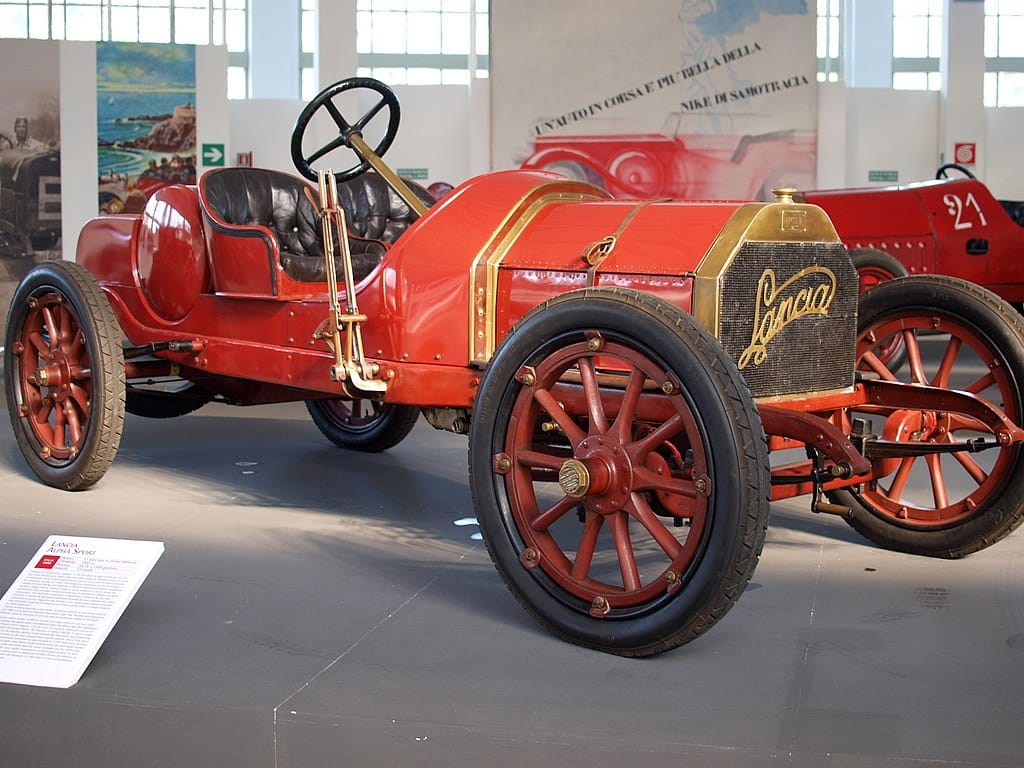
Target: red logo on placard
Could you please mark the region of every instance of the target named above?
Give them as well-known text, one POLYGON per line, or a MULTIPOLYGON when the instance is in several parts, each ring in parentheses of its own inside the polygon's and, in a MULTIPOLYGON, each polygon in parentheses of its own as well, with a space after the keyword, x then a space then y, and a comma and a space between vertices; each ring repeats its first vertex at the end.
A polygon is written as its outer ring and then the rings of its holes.
POLYGON ((954 148, 955 163, 962 165, 973 165, 976 161, 976 143, 972 142, 970 143, 955 143, 954 148))
POLYGON ((46 569, 52 569, 60 558, 59 556, 51 555, 44 555, 36 565, 35 568, 46 569))

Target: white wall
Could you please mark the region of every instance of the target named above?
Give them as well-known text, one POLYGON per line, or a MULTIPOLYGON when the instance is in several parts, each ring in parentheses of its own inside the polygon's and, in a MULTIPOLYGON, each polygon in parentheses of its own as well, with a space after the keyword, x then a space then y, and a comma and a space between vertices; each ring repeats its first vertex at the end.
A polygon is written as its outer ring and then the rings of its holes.
MULTIPOLYGON (((868 172, 872 170, 896 170, 900 184, 934 178, 937 166, 952 160, 944 150, 940 127, 941 94, 937 92, 903 91, 873 88, 847 88, 840 84, 819 85, 818 159, 818 188, 885 186, 884 182, 868 182, 868 172)), ((983 135, 976 137, 979 144, 979 163, 971 169, 989 188, 997 198, 1024 201, 1024 164, 1020 152, 1020 137, 1024 135, 1024 109, 985 109, 983 135)))
MULTIPOLYGON (((477 102, 488 103, 488 80, 475 81, 473 94, 465 86, 398 86, 394 88, 401 107, 401 117, 397 138, 384 158, 393 169, 426 169, 426 182, 443 181, 455 184, 488 169, 489 160, 485 150, 489 133, 487 111, 475 109, 477 102)), ((230 144, 234 153, 253 151, 253 165, 295 173, 289 152, 294 122, 305 105, 302 101, 252 99, 229 102, 230 144)), ((356 161, 348 150, 341 150, 328 160, 332 168, 350 168, 356 161)), ((344 116, 351 121, 359 118, 358 107, 353 107, 353 112, 344 116)), ((335 137, 321 132, 320 137, 322 144, 335 137)))
POLYGON ((1022 137, 1024 137, 1024 109, 998 109, 990 108, 985 110, 985 139, 987 150, 982 157, 983 166, 976 171, 997 198, 1024 201, 1024 157, 1021 152, 1022 137))

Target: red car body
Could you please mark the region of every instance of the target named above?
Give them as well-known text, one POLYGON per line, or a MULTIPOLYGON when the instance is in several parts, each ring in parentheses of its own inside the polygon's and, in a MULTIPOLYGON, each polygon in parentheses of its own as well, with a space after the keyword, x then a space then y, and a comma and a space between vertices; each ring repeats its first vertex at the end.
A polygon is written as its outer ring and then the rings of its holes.
POLYGON ((798 197, 826 209, 842 240, 851 250, 876 249, 891 255, 904 265, 909 274, 939 274, 955 276, 984 286, 1015 305, 1024 302, 1024 202, 997 200, 980 180, 972 177, 934 180, 893 187, 814 191, 803 192, 798 197))

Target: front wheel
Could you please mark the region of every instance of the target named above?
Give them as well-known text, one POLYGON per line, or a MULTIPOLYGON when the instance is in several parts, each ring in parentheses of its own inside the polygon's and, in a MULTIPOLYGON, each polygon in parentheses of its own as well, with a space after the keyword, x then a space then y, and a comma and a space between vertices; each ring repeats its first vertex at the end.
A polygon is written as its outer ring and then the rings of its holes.
POLYGON ((623 289, 587 289, 561 295, 536 308, 506 337, 486 371, 474 406, 469 449, 470 482, 477 515, 490 556, 511 592, 535 620, 566 641, 624 656, 645 656, 668 650, 694 639, 714 625, 736 601, 752 575, 766 535, 769 488, 767 447, 757 411, 741 375, 716 340, 679 309, 649 295, 623 289))
MULTIPOLYGON (((863 294, 859 308, 858 367, 883 379, 971 392, 1001 408, 1018 426, 1024 415, 1024 323, 1012 308, 989 291, 958 279, 940 275, 888 281, 863 294), (885 361, 883 352, 896 336, 906 348, 907 362, 899 371, 885 361)), ((1024 520, 1024 470, 1021 466, 1021 445, 1010 445, 973 453, 966 450, 878 462, 883 475, 871 482, 829 494, 833 500, 853 509, 849 524, 868 539, 890 550, 955 559, 988 546, 1009 534, 1024 520)), ((880 413, 877 408, 862 415, 873 421, 873 432, 886 440, 933 444, 942 447, 976 438, 996 440, 977 420, 954 412, 911 409, 880 413)))
POLYGON ((307 400, 305 404, 314 422, 323 435, 339 447, 366 452, 381 452, 397 445, 410 433, 418 420, 419 410, 411 406, 376 402, 363 399, 347 400, 334 399, 307 400))
POLYGON ((39 265, 29 272, 16 289, 8 317, 5 348, 6 392, 9 414, 16 440, 30 468, 45 484, 67 490, 81 490, 98 482, 114 460, 120 441, 124 421, 125 381, 120 328, 105 295, 86 270, 71 261, 52 261, 39 265))

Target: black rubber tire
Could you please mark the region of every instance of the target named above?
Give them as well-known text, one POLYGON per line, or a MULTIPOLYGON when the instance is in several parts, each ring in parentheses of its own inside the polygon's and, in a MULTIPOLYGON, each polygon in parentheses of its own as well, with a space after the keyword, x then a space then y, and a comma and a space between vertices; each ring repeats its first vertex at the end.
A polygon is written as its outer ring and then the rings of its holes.
MULTIPOLYGON (((1019 425, 1024 417, 1024 322, 1009 304, 987 290, 958 278, 931 275, 906 278, 883 283, 862 295, 859 311, 858 361, 871 346, 864 336, 885 322, 922 315, 935 324, 959 323, 978 339, 994 362, 989 366, 1006 379, 1002 389, 978 393, 994 401, 995 395, 1004 402, 995 402, 1019 425)), ((919 520, 901 519, 871 501, 870 494, 878 492, 869 486, 830 492, 833 502, 851 507, 854 515, 847 522, 862 535, 884 548, 917 555, 958 558, 984 548, 1007 536, 1024 521, 1024 470, 1021 466, 1021 446, 999 448, 995 461, 999 462, 1001 478, 986 480, 990 488, 978 483, 971 511, 947 522, 927 520, 924 513, 919 520)), ((912 373, 906 369, 898 379, 908 380, 912 373)), ((965 349, 960 355, 972 354, 971 363, 977 369, 972 352, 965 349)), ((900 503, 908 503, 900 492, 900 503)))
POLYGON ((177 389, 164 391, 156 389, 147 389, 134 386, 129 382, 126 393, 125 408, 127 412, 133 415, 146 418, 159 419, 175 418, 195 412, 214 399, 215 395, 191 381, 182 381, 177 389))
POLYGON ((16 440, 30 468, 47 485, 66 490, 82 490, 96 483, 112 464, 120 443, 124 419, 125 382, 120 327, 102 290, 85 269, 68 260, 43 263, 29 272, 15 291, 7 321, 4 357, 8 411, 16 440), (64 388, 37 383, 35 371, 49 363, 57 369, 70 360, 74 363, 73 371, 65 376, 72 384, 64 388), (28 340, 28 330, 45 327, 46 312, 53 316, 58 338, 65 339, 58 345, 50 343, 48 331, 36 346, 28 340), (58 411, 65 425, 51 426, 49 419, 56 420, 58 411), (46 406, 52 395, 61 406, 46 406))
POLYGON ((366 400, 345 400, 339 399, 306 400, 305 404, 314 422, 324 436, 339 447, 363 452, 380 452, 396 446, 412 431, 419 417, 419 409, 413 406, 385 403, 376 403, 366 400), (370 407, 369 415, 353 414, 353 405, 360 411, 370 407))
MULTIPOLYGON (((469 444, 469 475, 476 512, 491 560, 514 596, 537 622, 564 640, 601 651, 626 656, 646 656, 672 649, 699 637, 721 619, 740 596, 755 569, 764 542, 768 519, 770 486, 766 440, 755 405, 743 379, 718 342, 686 313, 658 298, 627 289, 591 288, 560 295, 529 312, 502 342, 485 373, 474 407, 469 444), (547 563, 527 567, 521 558, 531 558, 516 516, 526 507, 517 501, 522 494, 508 491, 519 466, 501 473, 497 467, 509 439, 532 427, 527 416, 518 428, 510 422, 517 403, 531 402, 531 391, 520 381, 525 366, 545 366, 545 359, 575 354, 598 334, 607 342, 606 350, 627 349, 673 381, 670 398, 679 398, 694 420, 683 436, 705 457, 710 482, 701 532, 686 570, 671 576, 673 587, 642 603, 594 617, 594 605, 561 585, 546 572, 547 563)), ((574 447, 566 437, 565 455, 577 456, 585 440, 574 447)), ((648 590, 663 574, 653 576, 643 588, 648 590)), ((529 445, 551 446, 538 438, 529 445)), ((532 478, 533 469, 527 467, 525 478, 532 478)), ((659 398, 655 391, 642 397, 659 398)), ((588 570, 581 582, 591 580, 588 570)))

